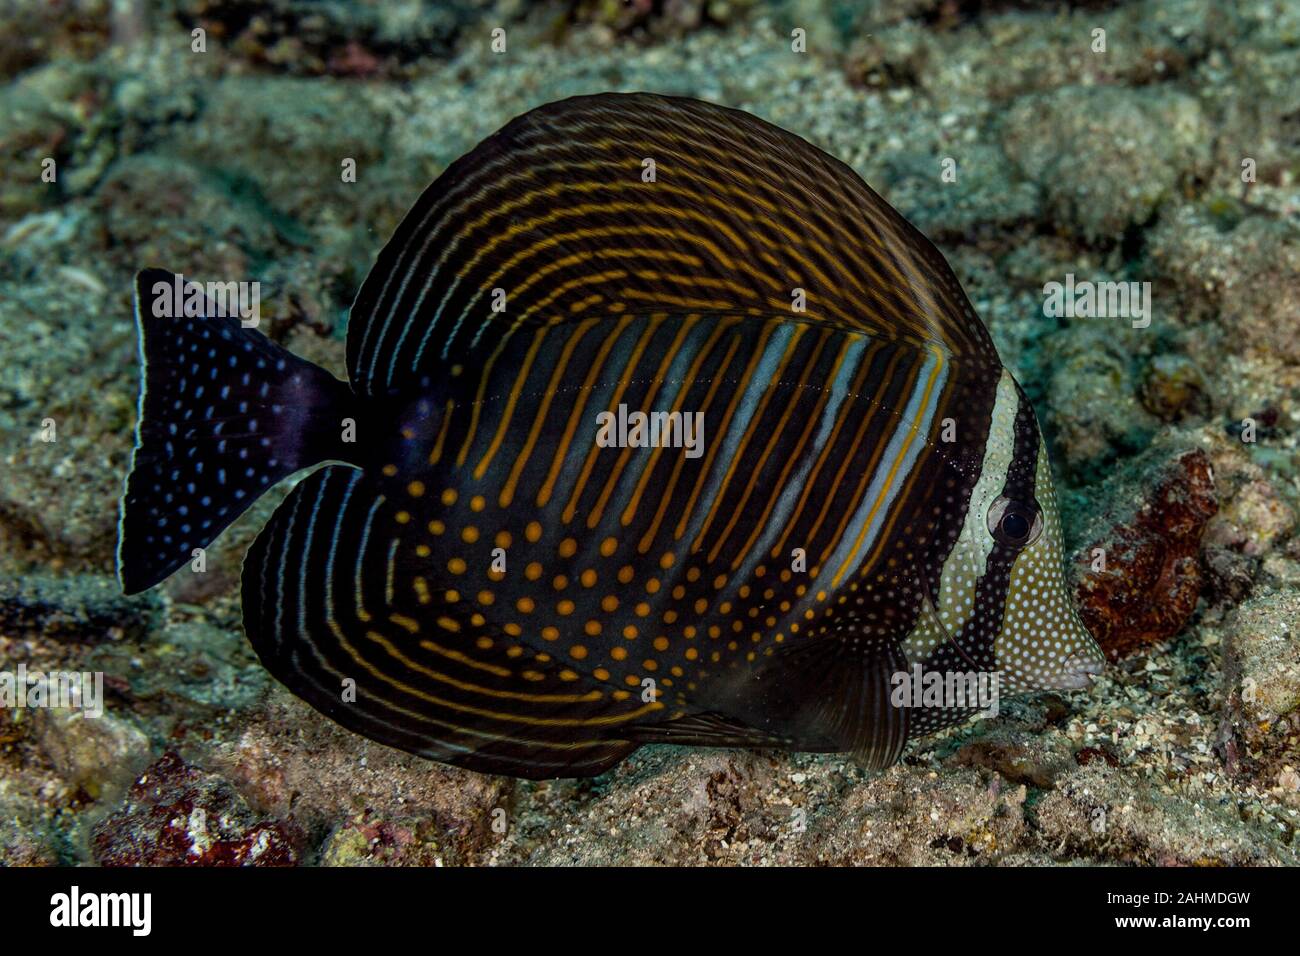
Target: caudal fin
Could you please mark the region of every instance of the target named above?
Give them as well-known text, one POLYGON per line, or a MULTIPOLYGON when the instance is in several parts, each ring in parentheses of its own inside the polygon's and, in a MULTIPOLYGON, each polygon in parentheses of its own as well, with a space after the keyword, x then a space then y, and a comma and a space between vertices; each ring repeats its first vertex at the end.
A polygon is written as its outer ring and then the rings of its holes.
POLYGON ((186 315, 178 290, 184 291, 184 281, 163 269, 146 269, 136 275, 136 315, 142 371, 136 445, 121 508, 117 562, 123 592, 133 594, 158 584, 207 545, 269 487, 299 469, 342 455, 341 423, 351 398, 348 387, 323 369, 293 355, 234 317, 218 315, 212 303, 202 299, 198 315, 186 315))

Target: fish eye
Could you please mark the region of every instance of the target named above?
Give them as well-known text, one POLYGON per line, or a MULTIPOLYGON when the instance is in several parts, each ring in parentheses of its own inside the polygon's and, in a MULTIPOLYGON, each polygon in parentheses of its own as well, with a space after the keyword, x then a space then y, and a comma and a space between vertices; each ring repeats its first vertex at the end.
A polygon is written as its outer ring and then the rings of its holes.
POLYGON ((1041 533, 1043 524, 1041 510, 1036 501, 1021 501, 1000 497, 993 502, 988 513, 988 528, 995 540, 1002 544, 1017 548, 1023 548, 1035 541, 1041 533))

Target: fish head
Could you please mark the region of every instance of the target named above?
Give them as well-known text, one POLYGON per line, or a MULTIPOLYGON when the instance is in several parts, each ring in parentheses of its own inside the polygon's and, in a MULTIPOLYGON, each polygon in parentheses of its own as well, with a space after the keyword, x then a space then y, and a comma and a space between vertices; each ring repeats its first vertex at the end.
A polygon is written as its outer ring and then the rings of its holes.
POLYGON ((974 486, 961 532, 944 564, 935 608, 948 636, 969 660, 992 662, 1003 693, 1084 688, 1105 668, 1104 654, 1078 615, 1065 569, 1062 529, 1046 446, 1028 398, 1009 372, 1001 371, 981 472, 974 486))
POLYGON ((1010 557, 1002 621, 993 643, 994 656, 1006 690, 1062 690, 1086 688, 1105 668, 1105 656, 1078 614, 1065 571, 1064 552, 1060 518, 1046 449, 1040 435, 1034 453, 1034 494, 1021 499, 999 495, 987 504, 984 513, 985 532, 998 548, 1010 557))

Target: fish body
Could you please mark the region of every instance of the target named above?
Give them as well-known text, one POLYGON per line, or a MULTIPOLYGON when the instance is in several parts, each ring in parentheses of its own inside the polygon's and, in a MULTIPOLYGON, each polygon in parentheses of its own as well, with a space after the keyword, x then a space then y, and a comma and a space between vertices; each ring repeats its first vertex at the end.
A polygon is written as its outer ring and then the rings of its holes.
POLYGON ((150 304, 173 276, 148 269, 136 281, 144 376, 137 447, 124 499, 118 568, 127 593, 151 587, 188 561, 271 484, 317 464, 276 511, 246 556, 242 582, 245 629, 262 662, 296 694, 345 727, 392 746, 467 768, 536 778, 598 774, 647 742, 849 752, 873 768, 896 762, 908 739, 965 718, 980 705, 899 692, 908 675, 996 675, 1001 693, 1085 686, 1103 661, 1067 596, 1050 468, 1034 414, 939 252, 848 168, 797 137, 744 113, 682 98, 608 94, 553 103, 516 119, 453 165, 425 191, 382 251, 352 306, 345 384, 227 317, 158 318, 150 304))

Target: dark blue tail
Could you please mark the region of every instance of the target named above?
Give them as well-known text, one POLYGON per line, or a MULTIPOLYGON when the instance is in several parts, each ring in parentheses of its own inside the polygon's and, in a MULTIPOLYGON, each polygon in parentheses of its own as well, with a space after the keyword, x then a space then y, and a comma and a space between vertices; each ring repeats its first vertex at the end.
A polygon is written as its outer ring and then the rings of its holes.
POLYGON ((185 316, 172 295, 177 278, 165 270, 145 269, 136 276, 136 306, 142 373, 136 446, 122 504, 118 549, 118 574, 125 594, 136 593, 158 584, 207 545, 269 487, 299 469, 348 454, 340 436, 352 401, 349 387, 321 368, 291 354, 235 317, 217 315, 212 302, 203 302, 201 315, 185 316))

